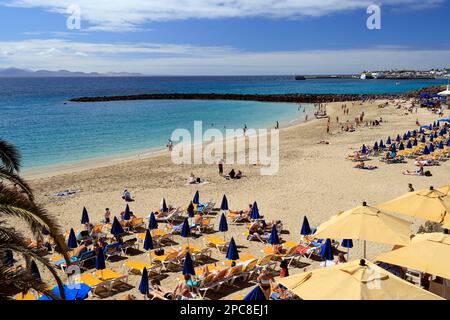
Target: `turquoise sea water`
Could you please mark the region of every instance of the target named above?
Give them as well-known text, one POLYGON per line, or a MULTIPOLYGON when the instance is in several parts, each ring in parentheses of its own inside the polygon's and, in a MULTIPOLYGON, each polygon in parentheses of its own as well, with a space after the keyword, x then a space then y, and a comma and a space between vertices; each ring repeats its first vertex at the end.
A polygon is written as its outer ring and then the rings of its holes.
POLYGON ((23 155, 23 164, 26 169, 134 152, 142 150, 163 147, 174 129, 181 128, 192 130, 194 120, 201 120, 205 129, 214 124, 214 128, 242 128, 244 124, 253 128, 265 128, 274 125, 275 120, 283 123, 304 118, 303 112, 299 112, 296 104, 236 101, 132 101, 97 103, 63 103, 69 98, 83 96, 120 95, 159 92, 244 93, 383 93, 401 92, 418 89, 422 87, 446 83, 445 80, 413 80, 396 82, 388 80, 371 80, 333 79, 296 81, 291 77, 143 77, 141 78, 34 78, 0 79, 0 138, 8 140, 19 147, 23 155))

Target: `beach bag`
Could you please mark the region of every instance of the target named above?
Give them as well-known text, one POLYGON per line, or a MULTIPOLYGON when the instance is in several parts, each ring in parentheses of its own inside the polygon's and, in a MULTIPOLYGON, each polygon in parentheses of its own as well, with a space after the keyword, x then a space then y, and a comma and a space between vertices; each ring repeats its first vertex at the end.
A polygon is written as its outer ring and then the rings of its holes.
POLYGON ((426 171, 425 171, 424 175, 428 177, 433 175, 431 173, 429 170, 428 170, 426 171))
POLYGON ((159 256, 164 255, 164 249, 160 248, 161 249, 156 249, 154 252, 156 256, 159 256))

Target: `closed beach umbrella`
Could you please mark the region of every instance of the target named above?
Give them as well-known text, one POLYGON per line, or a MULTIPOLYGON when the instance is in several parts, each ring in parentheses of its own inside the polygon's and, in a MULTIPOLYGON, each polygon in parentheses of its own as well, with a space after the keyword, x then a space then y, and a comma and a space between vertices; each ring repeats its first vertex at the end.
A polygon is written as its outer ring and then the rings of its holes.
POLYGON ((184 260, 183 269, 182 271, 183 275, 189 274, 191 275, 195 275, 195 272, 191 256, 189 252, 187 252, 184 260))
POLYGON ((306 216, 304 216, 304 217, 300 234, 304 236, 309 235, 312 233, 309 223, 309 222, 306 216))
POLYGON ((88 224, 89 222, 89 218, 87 210, 84 206, 83 208, 81 222, 81 224, 88 224))
POLYGON ((68 241, 67 245, 69 249, 74 249, 78 247, 77 239, 76 238, 73 228, 71 228, 69 235, 68 241))
POLYGON ((391 140, 390 135, 387 139, 386 144, 390 145, 391 144, 391 140))
POLYGON ((154 249, 152 237, 149 229, 147 229, 143 245, 144 250, 149 251, 147 250, 152 250, 154 249))
POLYGON ((349 257, 349 249, 352 248, 353 248, 353 243, 352 239, 343 239, 341 245, 342 247, 347 248, 347 261, 349 257))
POLYGON ((194 206, 192 202, 192 200, 188 206, 187 210, 188 216, 189 218, 193 218, 195 214, 194 211, 194 206))
POLYGON ((425 155, 429 155, 430 153, 430 152, 427 146, 425 146, 423 150, 423 154, 425 155))
POLYGON ((253 204, 252 209, 251 216, 250 214, 251 219, 257 220, 260 219, 259 209, 258 208, 256 200, 253 204))
POLYGON ((403 139, 401 139, 405 141, 408 140, 408 137, 406 133, 403 135, 403 139))
POLYGON ((162 198, 162 199, 160 207, 161 211, 165 213, 166 212, 168 212, 168 209, 165 198, 162 198))
POLYGON ((224 233, 224 241, 225 239, 225 232, 229 231, 228 230, 228 225, 227 220, 225 214, 222 213, 220 220, 219 229, 219 231, 224 233))
POLYGON ((95 268, 98 270, 102 270, 106 269, 106 266, 104 254, 103 250, 100 248, 98 251, 95 262, 95 268))
POLYGON ((139 288, 139 292, 145 296, 145 297, 148 295, 149 291, 149 282, 147 269, 145 266, 142 271, 141 282, 140 280, 139 288))
POLYGON ((434 132, 434 133, 433 137, 436 138, 438 138, 438 136, 437 132, 434 132))
POLYGON ((280 242, 277 230, 275 225, 272 225, 272 227, 268 242, 268 243, 272 245, 276 245, 280 243, 280 242))
POLYGON ((199 191, 197 190, 195 194, 192 202, 195 204, 199 204, 199 191))
POLYGON ((433 144, 430 144, 428 150, 429 148, 430 153, 433 152, 434 152, 434 148, 433 144))
POLYGON ((400 142, 401 139, 399 133, 396 138, 396 142, 400 142))
POLYGON ((450 279, 450 235, 441 233, 426 233, 415 235, 413 238, 410 245, 402 247, 380 255, 374 261, 380 261, 416 270, 436 276, 450 279))
POLYGON ((390 151, 392 152, 396 152, 397 150, 395 144, 391 144, 390 151))
POLYGON ((417 136, 417 131, 414 129, 412 133, 412 136, 415 137, 417 136))
POLYGON ((402 279, 366 260, 356 260, 350 262, 333 266, 326 268, 319 268, 303 273, 297 274, 276 280, 282 285, 304 300, 442 300, 442 298, 402 279))
POLYGON ((30 270, 32 274, 36 280, 41 281, 41 276, 38 268, 34 260, 32 260, 30 264, 30 270))
POLYGON ((375 142, 373 148, 374 151, 378 151, 379 149, 378 144, 379 143, 375 142))
POLYGON ((421 139, 421 143, 425 143, 426 142, 425 135, 422 135, 421 139))
POLYGON ((409 140, 406 147, 407 149, 411 149, 412 147, 412 145, 411 140, 409 140))
POLYGON ((220 208, 222 210, 229 210, 228 205, 228 203, 226 195, 224 193, 222 200, 220 208))
POLYGON ((432 142, 434 141, 434 136, 432 133, 429 138, 429 141, 432 142))
POLYGON ((323 259, 325 259, 325 265, 327 260, 333 260, 333 254, 332 250, 331 239, 327 238, 325 242, 321 247, 320 256, 323 259))
POLYGON ((158 224, 156 220, 156 218, 154 212, 151 212, 149 219, 149 224, 148 228, 151 230, 157 229, 158 228, 158 224))
POLYGON ((128 221, 129 220, 131 219, 129 205, 127 204, 124 212, 123 219, 124 220, 128 221))
POLYGON ((416 139, 414 139, 413 146, 417 146, 418 144, 418 140, 416 139))
POLYGON ((187 238, 187 242, 189 245, 189 239, 188 239, 190 235, 190 228, 189 223, 187 218, 185 218, 182 226, 181 235, 182 237, 187 238))
POLYGON ((383 212, 377 208, 369 206, 363 201, 363 205, 337 214, 324 223, 320 225, 314 235, 317 238, 349 239, 364 240, 364 256, 366 253, 366 241, 395 245, 405 245, 409 244, 411 229, 410 231, 411 222, 383 212))
POLYGON ((239 260, 239 256, 236 244, 233 237, 231 240, 227 251, 226 258, 226 259, 231 260, 239 260))
POLYGON ((450 146, 450 137, 447 141, 447 144, 445 145, 450 146))
POLYGON ((362 154, 366 154, 367 150, 365 144, 363 144, 361 148, 361 152, 362 154))
POLYGON ((429 189, 424 189, 412 192, 409 192, 399 197, 376 206, 380 209, 398 213, 440 223, 444 223, 450 220, 450 195, 430 187, 429 189))
POLYGON ((250 291, 243 299, 243 301, 265 301, 267 300, 265 295, 259 285, 258 284, 255 288, 250 291))
POLYGON ((379 148, 385 148, 385 146, 383 140, 381 139, 379 144, 379 148))
POLYGON ((115 236, 117 236, 124 233, 124 231, 121 225, 116 217, 115 216, 113 222, 110 233, 114 235, 115 236))
POLYGON ((399 146, 399 149, 400 151, 405 149, 402 141, 399 146))

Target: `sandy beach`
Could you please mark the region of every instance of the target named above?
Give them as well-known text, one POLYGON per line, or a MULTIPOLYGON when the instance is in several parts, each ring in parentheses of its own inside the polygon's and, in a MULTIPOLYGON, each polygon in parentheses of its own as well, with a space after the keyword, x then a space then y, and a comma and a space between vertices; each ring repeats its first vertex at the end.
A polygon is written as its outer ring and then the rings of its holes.
MULTIPOLYGON (((128 188, 136 200, 129 205, 136 216, 147 217, 150 211, 158 209, 162 196, 173 207, 186 207, 196 191, 200 191, 200 202, 212 199, 219 205, 223 195, 226 194, 231 210, 242 210, 256 199, 261 214, 268 220, 281 219, 286 230, 281 236, 287 241, 299 241, 299 232, 304 214, 308 217, 310 224, 315 227, 340 211, 350 209, 366 201, 370 205, 381 203, 407 192, 407 184, 411 182, 416 190, 450 183, 450 163, 442 162, 440 166, 429 167, 433 177, 406 176, 401 173, 407 169, 412 170, 416 168, 410 159, 407 164, 395 164, 387 165, 376 158, 366 163, 378 166, 374 171, 354 169, 354 163, 344 159, 364 144, 371 146, 376 141, 416 128, 416 118, 422 124, 430 124, 439 117, 419 108, 418 113, 410 114, 404 109, 395 109, 392 100, 387 108, 378 108, 384 101, 374 101, 364 103, 345 103, 350 109, 349 115, 344 115, 341 109, 342 103, 331 103, 326 106, 331 119, 330 135, 326 131, 327 119, 314 120, 280 129, 280 169, 276 176, 261 176, 259 166, 241 165, 225 165, 225 174, 233 168, 242 170, 246 177, 240 180, 227 180, 218 175, 216 165, 173 165, 167 151, 144 157, 130 157, 69 167, 26 173, 39 203, 43 204, 48 211, 57 217, 63 230, 81 229, 80 219, 83 206, 87 208, 91 222, 99 222, 107 206, 116 217, 124 209, 125 203, 121 198, 123 189, 128 188), (341 132, 341 125, 348 120, 353 121, 364 110, 366 120, 384 119, 380 126, 360 126, 353 132, 341 132), (208 182, 200 185, 187 185, 186 180, 191 172, 208 182), (82 191, 74 195, 58 198, 46 196, 67 189, 82 191), (317 144, 321 140, 326 140, 330 144, 317 144)), ((245 226, 231 225, 226 238, 234 237, 241 253, 262 257, 264 245, 255 241, 249 242, 244 235, 245 226)), ((252 286, 239 288, 225 287, 216 298, 230 298, 247 292, 252 286)), ((141 276, 129 275, 129 282, 134 288, 108 298, 115 299, 128 292, 141 297, 137 289, 141 276)), ((368 243, 368 259, 384 251, 390 250, 390 246, 368 243)), ((172 272, 161 282, 166 288, 173 289, 181 272, 172 272)), ((317 268, 320 262, 303 259, 300 268, 290 268, 291 274, 300 272, 305 268, 317 268)), ((355 246, 350 252, 350 260, 362 257, 363 245, 355 240, 355 246)), ((120 272, 124 260, 108 262, 108 266, 120 272)), ((225 256, 213 251, 213 257, 222 261, 225 256)), ((190 240, 199 246, 203 246, 202 238, 190 240)), ((181 246, 186 240, 176 235, 175 239, 181 246)), ((132 259, 145 260, 145 255, 133 255, 132 259)), ((414 221, 413 232, 424 221, 414 221)), ((214 220, 216 231, 220 222, 217 216, 214 220)))

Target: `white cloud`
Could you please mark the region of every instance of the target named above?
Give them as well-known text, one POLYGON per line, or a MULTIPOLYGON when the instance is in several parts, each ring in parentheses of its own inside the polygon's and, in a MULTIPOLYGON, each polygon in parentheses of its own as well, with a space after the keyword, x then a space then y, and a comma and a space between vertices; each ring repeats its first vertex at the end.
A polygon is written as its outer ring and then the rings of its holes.
POLYGON ((445 0, 380 0, 376 1, 370 0, 125 0, 10 0, 6 0, 3 5, 28 8, 38 8, 67 15, 66 11, 69 6, 75 4, 81 8, 81 21, 88 21, 90 26, 87 30, 98 31, 107 31, 122 32, 140 30, 143 24, 154 21, 167 21, 172 20, 195 19, 237 18, 248 17, 285 18, 316 17, 334 13, 366 8, 375 2, 384 6, 398 9, 425 8, 441 4, 445 0))
POLYGON ((64 69, 89 72, 94 71, 103 72, 116 71, 139 72, 151 75, 247 75, 292 74, 355 73, 366 69, 419 68, 449 67, 450 50, 420 50, 409 48, 380 46, 371 48, 336 50, 282 51, 266 52, 250 52, 237 50, 229 47, 199 47, 188 45, 136 43, 101 43, 75 42, 63 39, 44 40, 35 39, 22 41, 0 42, 0 68, 13 66, 22 68, 55 70, 64 69))

